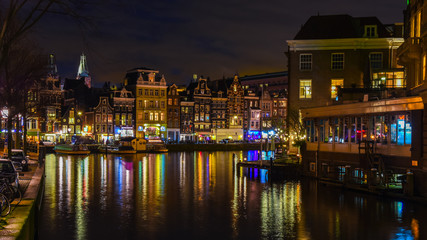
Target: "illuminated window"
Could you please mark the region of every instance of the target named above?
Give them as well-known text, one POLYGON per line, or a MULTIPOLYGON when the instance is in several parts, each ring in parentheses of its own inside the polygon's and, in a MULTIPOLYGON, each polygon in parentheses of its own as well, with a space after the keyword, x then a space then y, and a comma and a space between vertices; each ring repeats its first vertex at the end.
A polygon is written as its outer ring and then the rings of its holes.
POLYGON ((344 68, 344 53, 332 53, 331 56, 331 69, 334 70, 343 70, 344 68))
POLYGON ((312 70, 312 54, 300 54, 300 70, 312 70))
POLYGON ((415 19, 413 16, 410 21, 410 37, 414 37, 415 35, 415 19))
POLYGON ((74 112, 72 111, 70 111, 69 116, 69 124, 74 124, 75 122, 74 116, 74 112))
POLYGON ((158 113, 155 113, 155 115, 154 120, 157 121, 158 121, 158 113))
POLYGON ((369 55, 370 65, 371 69, 381 69, 383 66, 383 54, 381 53, 370 53, 369 55))
POLYGON ((309 80, 300 80, 300 99, 311 99, 312 92, 312 88, 311 79, 309 80))
POLYGON ((415 37, 420 37, 421 33, 420 35, 421 29, 421 11, 418 11, 416 14, 416 28, 415 37))
POLYGON ((345 85, 343 83, 344 79, 331 79, 331 97, 332 99, 336 99, 338 92, 338 87, 342 87, 341 88, 345 85))
POLYGON ((422 73, 423 73, 422 80, 424 81, 426 80, 425 76, 426 78, 426 56, 424 53, 423 58, 422 66, 423 64, 422 73))
POLYGON ((172 105, 172 99, 170 97, 168 100, 168 105, 172 105))
POLYGON ((366 25, 365 28, 365 32, 364 37, 378 37, 377 32, 377 26, 375 25, 366 25))
POLYGON ((154 116, 153 113, 150 113, 150 121, 153 121, 154 116))
POLYGON ((160 121, 163 121, 164 119, 164 113, 161 113, 160 116, 160 121))

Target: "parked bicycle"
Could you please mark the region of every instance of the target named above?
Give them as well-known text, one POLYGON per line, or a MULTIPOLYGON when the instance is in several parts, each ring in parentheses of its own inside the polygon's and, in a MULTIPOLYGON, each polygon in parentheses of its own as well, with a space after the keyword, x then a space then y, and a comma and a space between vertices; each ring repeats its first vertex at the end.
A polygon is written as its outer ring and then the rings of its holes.
POLYGON ((7 198, 10 203, 12 203, 16 198, 20 203, 22 196, 21 192, 17 186, 14 186, 10 184, 8 179, 6 178, 0 178, 0 193, 4 194, 7 198))
POLYGON ((11 207, 10 203, 7 198, 4 194, 0 193, 0 209, 1 211, 0 216, 3 217, 7 216, 11 211, 11 207))

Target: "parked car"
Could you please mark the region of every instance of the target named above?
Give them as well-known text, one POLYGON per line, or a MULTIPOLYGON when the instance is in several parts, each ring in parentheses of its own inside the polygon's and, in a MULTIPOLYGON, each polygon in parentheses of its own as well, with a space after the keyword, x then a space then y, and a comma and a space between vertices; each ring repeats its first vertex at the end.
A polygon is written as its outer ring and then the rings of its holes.
POLYGON ((23 150, 21 149, 12 149, 11 158, 12 161, 20 164, 22 168, 23 171, 28 171, 29 168, 28 163, 28 157, 25 155, 23 150))
POLYGON ((11 160, 5 159, 0 159, 0 178, 6 178, 9 182, 10 183, 15 183, 17 187, 18 185, 18 172, 15 167, 11 160))

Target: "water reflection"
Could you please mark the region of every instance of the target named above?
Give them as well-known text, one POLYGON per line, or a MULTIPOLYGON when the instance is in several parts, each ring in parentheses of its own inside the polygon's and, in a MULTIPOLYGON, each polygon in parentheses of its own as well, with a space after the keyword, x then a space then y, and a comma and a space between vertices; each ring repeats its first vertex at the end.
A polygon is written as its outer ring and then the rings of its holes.
POLYGON ((46 162, 46 189, 40 228, 40 239, 174 239, 178 238, 197 239, 425 239, 425 234, 420 227, 426 224, 425 207, 398 201, 386 200, 368 195, 362 195, 320 185, 313 181, 277 180, 271 181, 267 169, 248 169, 237 167, 231 156, 235 153, 239 159, 257 160, 260 155, 258 151, 247 152, 207 152, 155 154, 139 154, 127 156, 105 155, 92 155, 84 157, 48 155, 46 162))

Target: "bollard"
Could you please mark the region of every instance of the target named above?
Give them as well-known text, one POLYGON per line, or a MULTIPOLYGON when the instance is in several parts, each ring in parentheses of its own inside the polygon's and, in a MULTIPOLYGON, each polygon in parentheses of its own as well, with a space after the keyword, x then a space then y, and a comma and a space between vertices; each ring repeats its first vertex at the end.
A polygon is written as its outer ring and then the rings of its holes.
POLYGON ((406 184, 404 184, 404 192, 406 196, 413 196, 414 194, 414 176, 412 172, 408 171, 406 174, 406 184))

